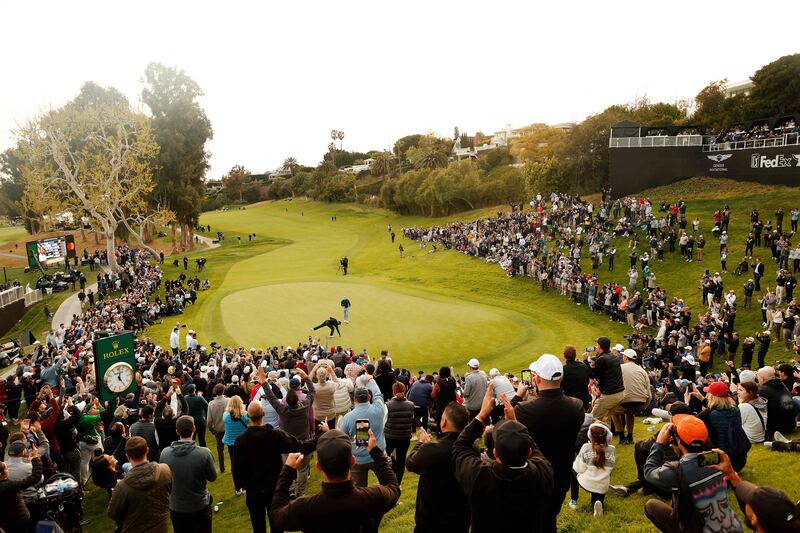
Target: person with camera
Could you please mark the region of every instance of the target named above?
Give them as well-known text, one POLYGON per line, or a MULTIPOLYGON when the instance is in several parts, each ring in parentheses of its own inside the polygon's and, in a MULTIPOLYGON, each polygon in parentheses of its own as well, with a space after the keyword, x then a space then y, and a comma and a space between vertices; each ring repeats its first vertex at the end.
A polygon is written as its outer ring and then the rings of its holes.
MULTIPOLYGON (((492 460, 482 458, 474 443, 483 434, 495 405, 493 385, 489 384, 481 410, 460 434, 453 445, 452 456, 455 476, 469 500, 473 533, 501 531, 516 528, 523 524, 528 532, 550 531, 550 521, 547 516, 553 494, 554 470, 525 426, 517 421, 514 408, 505 395, 501 396, 505 411, 505 419, 495 425, 492 432, 494 447, 492 451, 492 460)), ((563 394, 556 384, 557 395, 563 394)), ((571 438, 574 443, 576 431, 571 438)))
POLYGON ((358 446, 355 441, 357 424, 359 420, 369 420, 370 435, 374 434, 377 440, 377 445, 382 451, 387 447, 384 433, 385 415, 385 401, 380 389, 371 375, 365 374, 358 377, 355 384, 353 409, 343 417, 340 426, 342 431, 350 437, 352 444, 352 454, 355 459, 351 472, 353 483, 358 487, 367 487, 368 473, 370 469, 377 473, 377 465, 372 454, 362 446, 358 446))
MULTIPOLYGON (((314 435, 309 428, 309 415, 316 396, 316 388, 309 376, 301 368, 295 368, 295 374, 289 381, 289 390, 286 394, 284 400, 278 399, 271 387, 262 385, 266 399, 279 416, 280 428, 301 441, 307 440, 314 435), (301 397, 300 389, 303 383, 307 386, 307 393, 301 397)), ((306 453, 303 464, 299 466, 296 487, 296 493, 299 497, 304 494, 306 489, 312 457, 312 453, 306 453)))
POLYGON ((6 463, 0 461, 0 499, 3 503, 3 510, 0 514, 0 529, 7 533, 27 533, 30 513, 24 502, 22 495, 23 490, 38 483, 42 477, 43 468, 42 461, 36 446, 30 448, 28 456, 31 467, 30 473, 21 479, 9 480, 9 472, 6 463))
POLYGON ((672 506, 654 498, 648 500, 645 506, 645 515, 661 532, 670 533, 713 531, 721 533, 742 531, 742 527, 728 500, 727 486, 723 474, 709 466, 720 462, 720 456, 714 452, 708 452, 708 431, 704 422, 691 414, 673 415, 671 423, 666 423, 657 436, 644 467, 645 478, 658 489, 673 493, 672 506), (665 462, 665 456, 672 453, 678 454, 678 461, 665 462))
POLYGON ((785 493, 771 487, 760 487, 748 481, 742 480, 731 464, 730 459, 724 451, 719 449, 712 450, 719 455, 719 463, 708 467, 724 474, 724 479, 734 486, 736 496, 745 518, 745 523, 754 531, 761 533, 795 533, 800 532, 800 507, 789 499, 785 493))
POLYGON ((544 354, 529 366, 534 376, 532 386, 538 393, 535 398, 523 402, 528 395, 528 385, 524 383, 520 384, 511 402, 515 407, 515 418, 526 428, 543 455, 552 465, 554 478, 552 494, 542 513, 542 531, 554 533, 557 529, 556 520, 570 486, 575 449, 576 436, 584 421, 584 412, 583 403, 580 399, 566 396, 561 386, 564 368, 560 360, 553 355, 544 354))
POLYGON ((611 414, 619 405, 622 401, 624 396, 624 385, 620 358, 610 352, 611 342, 608 337, 602 336, 597 339, 597 347, 600 351, 593 358, 588 351, 583 354, 584 361, 588 363, 590 368, 590 378, 596 381, 600 394, 594 401, 592 414, 596 420, 610 423, 611 414))
POLYGON ((377 532, 383 515, 395 506, 400 496, 400 486, 389 464, 388 458, 380 447, 375 434, 370 428, 367 444, 361 447, 373 462, 379 485, 369 487, 356 485, 352 479, 352 468, 355 459, 352 449, 352 440, 344 431, 330 430, 323 434, 317 442, 317 469, 321 471, 324 482, 321 491, 314 495, 301 497, 291 502, 289 491, 298 469, 304 461, 303 453, 290 453, 280 474, 270 510, 272 522, 277 530, 306 531, 324 531, 332 527, 338 530, 366 532, 377 532))

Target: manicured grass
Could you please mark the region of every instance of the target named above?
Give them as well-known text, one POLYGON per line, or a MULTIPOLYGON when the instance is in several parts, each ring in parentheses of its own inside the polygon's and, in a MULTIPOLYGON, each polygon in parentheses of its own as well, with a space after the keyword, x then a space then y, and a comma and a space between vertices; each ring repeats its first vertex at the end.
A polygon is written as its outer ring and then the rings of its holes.
POLYGON ((24 227, 18 226, 5 226, 0 228, 0 251, 7 251, 2 248, 5 244, 10 242, 12 243, 16 241, 21 240, 28 234, 24 227))
MULTIPOLYGON (((446 363, 463 373, 465 361, 472 356, 480 358, 483 367, 515 372, 544 352, 560 354, 566 342, 582 348, 602 333, 621 343, 628 329, 572 303, 553 292, 543 293, 530 278, 507 278, 499 267, 452 251, 429 254, 413 242, 402 239, 400 227, 443 222, 419 217, 402 217, 390 212, 354 205, 324 204, 298 200, 262 204, 242 210, 204 214, 200 222, 226 232, 226 240, 218 250, 196 252, 208 258, 207 271, 199 275, 212 281, 213 291, 201 293, 198 303, 178 319, 199 332, 200 340, 260 346, 293 344, 308 338, 308 328, 329 314, 340 316, 339 300, 346 295, 353 301, 353 322, 344 329, 343 343, 356 349, 390 349, 398 366, 433 370, 446 363), (346 280, 337 274, 338 259, 345 254, 350 258, 351 273, 346 280), (391 244, 386 228, 390 222, 398 235, 398 242, 391 244), (396 249, 402 241, 408 257, 401 260, 396 249), (366 332, 366 327, 387 333, 382 344, 377 333, 366 332), (257 242, 247 243, 247 233, 257 233, 257 242), (397 330, 402 337, 398 341, 392 334, 397 330)), ((698 281, 705 266, 718 258, 718 247, 709 232, 713 210, 729 202, 732 210, 729 270, 740 257, 750 208, 757 205, 766 219, 781 204, 786 212, 800 203, 800 192, 793 189, 771 189, 747 196, 737 187, 735 195, 723 199, 693 198, 690 185, 682 184, 677 189, 658 191, 653 200, 678 200, 678 193, 689 202, 688 219, 699 213, 708 242, 706 262, 687 263, 668 253, 666 261, 653 267, 669 294, 683 297, 699 311, 698 281)), ((646 497, 607 498, 606 515, 597 521, 590 516, 587 495, 583 492, 577 513, 564 506, 558 525, 564 531, 653 531, 642 511, 646 497)), ((794 500, 800 499, 800 487, 785 473, 796 471, 800 464, 796 455, 774 453, 755 445, 742 475, 753 482, 780 487, 794 500)), ((249 520, 243 497, 235 497, 229 473, 210 485, 214 498, 225 502, 215 520, 215 531, 249 531, 249 520)), ((412 532, 417 477, 409 472, 404 479, 402 501, 382 521, 382 531, 412 532)), ((86 500, 91 532, 110 531, 113 527, 105 517, 106 493, 94 489, 86 500)), ((618 446, 618 460, 611 483, 627 483, 636 477, 632 446, 618 446)), ((602 270, 600 278, 627 282, 626 241, 618 240, 617 270, 610 275, 602 270)), ((760 311, 740 309, 736 329, 748 335, 760 327, 760 311)), ((147 332, 158 344, 166 345, 173 320, 166 320, 147 332)), ((741 295, 741 279, 728 274, 722 277, 741 295)), ((767 360, 789 357, 775 343, 767 360)), ((639 420, 635 431, 637 440, 651 435, 639 420)), ((490 209, 451 218, 471 219, 490 214, 490 209)), ((314 474, 308 488, 312 492, 319 490, 319 477, 314 474)), ((166 265, 166 277, 176 276, 179 269, 166 265)), ((723 182, 717 195, 726 196, 723 182)))
POLYGON ((501 339, 494 351, 498 354, 510 349, 527 338, 527 332, 522 326, 534 327, 527 320, 517 314, 512 315, 497 308, 443 297, 429 297, 415 291, 403 291, 357 283, 342 276, 338 282, 311 282, 276 284, 239 291, 224 298, 221 304, 221 311, 225 327, 241 346, 260 346, 271 339, 306 339, 311 335, 331 344, 345 344, 377 356, 382 348, 389 347, 403 366, 412 369, 429 367, 434 354, 470 354, 474 348, 474 337, 501 339), (343 319, 339 302, 346 295, 353 303, 350 323, 340 325, 341 335, 327 340, 328 327, 312 332, 308 330, 331 315, 343 319))

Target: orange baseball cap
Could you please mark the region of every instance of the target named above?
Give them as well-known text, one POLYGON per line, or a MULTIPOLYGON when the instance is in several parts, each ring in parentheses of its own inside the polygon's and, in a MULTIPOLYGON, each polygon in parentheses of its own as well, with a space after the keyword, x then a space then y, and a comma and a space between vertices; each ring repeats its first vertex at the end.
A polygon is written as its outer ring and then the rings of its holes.
POLYGON ((708 440, 708 430, 703 421, 693 415, 685 414, 677 414, 672 417, 672 422, 674 425, 678 436, 685 444, 694 445, 701 445, 708 440))

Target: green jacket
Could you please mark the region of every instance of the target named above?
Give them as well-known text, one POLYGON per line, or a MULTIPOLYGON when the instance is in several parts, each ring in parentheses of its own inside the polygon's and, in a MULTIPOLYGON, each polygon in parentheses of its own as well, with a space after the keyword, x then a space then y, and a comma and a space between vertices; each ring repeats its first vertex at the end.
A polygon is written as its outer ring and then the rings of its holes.
POLYGON ((99 437, 100 435, 97 431, 95 426, 102 423, 101 415, 94 415, 82 414, 77 424, 77 430, 80 435, 89 435, 99 437))
POLYGON ((208 406, 208 402, 201 396, 194 394, 185 395, 185 398, 189 407, 188 415, 193 417, 196 421, 201 420, 205 421, 208 406))

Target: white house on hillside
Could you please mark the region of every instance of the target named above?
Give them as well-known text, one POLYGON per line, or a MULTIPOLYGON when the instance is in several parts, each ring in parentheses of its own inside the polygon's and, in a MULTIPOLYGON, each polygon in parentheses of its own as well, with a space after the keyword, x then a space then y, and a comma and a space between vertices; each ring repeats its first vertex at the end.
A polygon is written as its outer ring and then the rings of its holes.
POLYGON ((359 174, 361 172, 370 170, 374 162, 374 158, 370 158, 363 160, 362 164, 357 164, 341 168, 340 171, 347 173, 355 174, 359 174))

